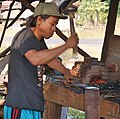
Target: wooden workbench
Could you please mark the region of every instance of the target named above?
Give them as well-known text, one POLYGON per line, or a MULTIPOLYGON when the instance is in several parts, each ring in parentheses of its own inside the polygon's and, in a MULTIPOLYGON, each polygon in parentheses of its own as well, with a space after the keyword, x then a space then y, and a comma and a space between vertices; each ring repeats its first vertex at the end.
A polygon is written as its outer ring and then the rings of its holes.
MULTIPOLYGON (((54 83, 49 82, 44 85, 44 93, 45 99, 47 102, 45 110, 45 115, 46 115, 45 119, 59 119, 60 117, 61 110, 60 110, 62 106, 65 106, 70 107, 84 111, 85 111, 85 95, 83 94, 79 94, 73 91, 69 90, 69 89, 55 83, 54 83)), ((101 98, 100 101, 100 117, 103 117, 103 119, 120 119, 120 111, 119 107, 120 108, 119 104, 115 103, 112 102, 101 98)))

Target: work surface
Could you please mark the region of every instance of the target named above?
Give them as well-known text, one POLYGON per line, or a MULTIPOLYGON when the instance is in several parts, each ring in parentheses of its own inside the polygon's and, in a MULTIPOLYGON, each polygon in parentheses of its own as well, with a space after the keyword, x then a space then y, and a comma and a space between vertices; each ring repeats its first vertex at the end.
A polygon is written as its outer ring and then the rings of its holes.
MULTIPOLYGON (((76 109, 78 109, 84 111, 85 111, 85 100, 84 89, 83 89, 79 87, 66 87, 58 83, 48 82, 46 84, 45 82, 44 89, 44 95, 46 100, 56 103, 60 105, 63 105, 68 107, 72 107, 76 109)), ((112 101, 107 100, 101 96, 100 97, 100 117, 104 117, 106 119, 119 119, 120 115, 120 111, 119 107, 120 108, 119 104, 112 101)), ((106 91, 105 94, 107 91, 106 89, 106 91)))

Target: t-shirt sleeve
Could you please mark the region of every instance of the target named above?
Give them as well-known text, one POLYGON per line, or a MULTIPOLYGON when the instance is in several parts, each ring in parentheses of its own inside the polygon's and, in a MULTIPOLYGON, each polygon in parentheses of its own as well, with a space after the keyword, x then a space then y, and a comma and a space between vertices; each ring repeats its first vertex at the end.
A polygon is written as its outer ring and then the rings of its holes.
POLYGON ((27 39, 23 41, 24 42, 20 45, 19 49, 21 54, 24 55, 27 51, 32 50, 38 50, 36 46, 36 45, 33 40, 27 38, 27 39))
POLYGON ((26 39, 21 43, 20 48, 19 48, 22 55, 23 55, 30 50, 41 50, 48 49, 46 43, 45 44, 44 39, 39 40, 41 41, 36 41, 38 40, 34 38, 28 38, 26 39))

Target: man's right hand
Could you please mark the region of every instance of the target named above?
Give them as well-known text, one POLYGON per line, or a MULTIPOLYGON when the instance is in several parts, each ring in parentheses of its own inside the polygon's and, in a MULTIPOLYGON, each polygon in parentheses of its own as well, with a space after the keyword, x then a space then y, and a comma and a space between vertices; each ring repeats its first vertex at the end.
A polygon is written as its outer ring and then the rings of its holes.
POLYGON ((76 33, 73 34, 67 39, 66 44, 68 48, 72 48, 76 46, 78 46, 76 45, 80 42, 79 41, 78 37, 76 33))

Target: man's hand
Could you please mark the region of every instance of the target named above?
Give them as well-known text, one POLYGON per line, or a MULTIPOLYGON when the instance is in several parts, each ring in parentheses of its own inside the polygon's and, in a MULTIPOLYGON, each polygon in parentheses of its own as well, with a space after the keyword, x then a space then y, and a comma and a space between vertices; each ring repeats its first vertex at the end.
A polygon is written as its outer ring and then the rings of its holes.
POLYGON ((78 37, 76 33, 73 34, 67 39, 66 44, 68 48, 72 48, 76 46, 78 46, 76 45, 80 42, 79 41, 78 37))
POLYGON ((71 75, 70 70, 66 70, 65 74, 64 72, 64 77, 66 80, 64 82, 65 86, 67 86, 71 84, 72 83, 74 82, 71 80, 73 76, 71 75))

